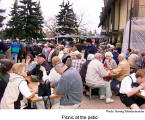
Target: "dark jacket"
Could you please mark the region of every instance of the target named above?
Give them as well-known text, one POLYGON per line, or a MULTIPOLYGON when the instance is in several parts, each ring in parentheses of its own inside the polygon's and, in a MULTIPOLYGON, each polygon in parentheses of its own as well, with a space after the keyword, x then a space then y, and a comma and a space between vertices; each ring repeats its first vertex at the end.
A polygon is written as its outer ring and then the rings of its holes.
POLYGON ((9 75, 8 74, 4 74, 0 73, 0 102, 2 98, 6 87, 9 80, 9 75))
POLYGON ((45 60, 43 63, 43 64, 40 65, 40 64, 37 64, 35 68, 31 71, 27 73, 28 76, 33 75, 39 76, 42 81, 43 73, 40 69, 40 66, 43 65, 41 66, 45 67, 47 74, 48 75, 50 73, 51 67, 45 60))
POLYGON ((82 66, 81 71, 80 69, 80 74, 83 82, 85 82, 85 79, 87 71, 88 65, 91 61, 92 60, 87 60, 82 66))
POLYGON ((119 54, 117 51, 118 50, 113 50, 112 55, 113 53, 113 59, 117 62, 115 63, 119 64, 118 58, 119 54))
POLYGON ((87 46, 85 50, 84 57, 86 60, 88 56, 88 54, 93 54, 97 53, 97 48, 93 45, 91 46, 87 46))
POLYGON ((9 49, 8 45, 3 42, 0 42, 0 50, 4 50, 2 51, 5 52, 9 49))

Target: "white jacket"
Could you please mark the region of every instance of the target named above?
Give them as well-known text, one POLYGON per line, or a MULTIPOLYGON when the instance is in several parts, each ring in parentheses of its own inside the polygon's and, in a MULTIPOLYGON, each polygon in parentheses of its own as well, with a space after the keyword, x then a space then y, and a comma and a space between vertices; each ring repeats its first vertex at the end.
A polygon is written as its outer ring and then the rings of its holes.
POLYGON ((19 105, 20 109, 21 109, 25 108, 27 104, 27 99, 22 96, 22 99, 18 100, 19 95, 20 95, 19 85, 23 80, 24 82, 25 78, 17 74, 13 73, 11 73, 10 76, 10 78, 6 88, 2 99, 0 105, 0 109, 17 109, 15 108, 15 104, 16 100, 18 102, 20 102, 20 107, 19 105))
POLYGON ((108 72, 104 69, 103 62, 102 64, 99 60, 95 59, 91 61, 88 66, 87 71, 86 78, 86 82, 89 83, 94 84, 100 86, 100 85, 104 85, 105 84, 104 81, 103 77, 104 77, 108 76, 109 72, 108 72))

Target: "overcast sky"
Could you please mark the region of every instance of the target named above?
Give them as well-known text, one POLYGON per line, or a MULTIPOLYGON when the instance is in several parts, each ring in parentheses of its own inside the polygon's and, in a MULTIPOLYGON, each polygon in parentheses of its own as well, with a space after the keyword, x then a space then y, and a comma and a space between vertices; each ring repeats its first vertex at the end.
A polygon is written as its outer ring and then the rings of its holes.
MULTIPOLYGON (((103 0, 69 0, 71 4, 72 3, 73 3, 73 7, 74 11, 77 15, 84 14, 84 22, 88 25, 86 26, 89 30, 93 30, 97 29, 99 32, 98 25, 100 20, 99 18, 101 10, 101 6, 102 8, 104 4, 103 5, 103 0)), ((55 16, 60 10, 60 6, 59 6, 62 2, 64 0, 40 0, 41 7, 44 18, 46 20, 50 18, 55 16)), ((10 11, 10 7, 11 9, 15 0, 0 0, 0 8, 6 9, 7 10, 6 13, 7 18, 9 18, 8 15, 10 11)), ((35 1, 37 0, 33 0, 35 1)))

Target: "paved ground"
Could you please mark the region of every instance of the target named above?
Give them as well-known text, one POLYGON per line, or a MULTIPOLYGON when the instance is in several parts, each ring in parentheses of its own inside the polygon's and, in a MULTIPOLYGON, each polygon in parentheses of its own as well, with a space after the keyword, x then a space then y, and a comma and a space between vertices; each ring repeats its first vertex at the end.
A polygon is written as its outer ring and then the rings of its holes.
POLYGON ((127 109, 127 107, 122 104, 119 97, 118 96, 114 96, 112 97, 115 101, 116 102, 112 103, 107 104, 106 105, 105 100, 98 100, 100 99, 96 96, 92 96, 91 100, 90 101, 89 97, 85 96, 84 95, 82 104, 80 108, 81 109, 127 109))

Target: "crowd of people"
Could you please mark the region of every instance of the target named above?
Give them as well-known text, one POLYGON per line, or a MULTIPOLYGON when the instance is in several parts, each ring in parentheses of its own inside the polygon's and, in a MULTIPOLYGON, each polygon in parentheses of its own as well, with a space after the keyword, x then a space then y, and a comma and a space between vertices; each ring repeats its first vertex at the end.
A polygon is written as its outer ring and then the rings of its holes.
MULTIPOLYGON (((2 42, 0 42, 0 102, 0 109, 25 109, 29 108, 28 104, 31 99, 38 91, 31 92, 28 86, 28 82, 25 78, 28 76, 36 76, 44 82, 50 82, 51 87, 56 87, 56 94, 63 94, 64 96, 54 102, 52 108, 55 109, 70 109, 77 108, 80 106, 83 99, 83 94, 89 96, 88 87, 95 87, 100 91, 95 93, 95 94, 99 96, 99 99, 104 100, 105 98, 105 103, 113 103, 112 95, 116 95, 120 97, 121 102, 128 107, 132 109, 145 108, 144 104, 145 100, 142 98, 136 96, 136 93, 141 90, 145 90, 145 51, 140 51, 136 49, 128 50, 126 54, 120 52, 120 48, 118 48, 113 45, 97 45, 94 38, 93 40, 88 38, 86 41, 86 48, 82 52, 75 43, 74 46, 69 46, 69 44, 56 44, 46 43, 40 46, 31 44, 22 43, 18 40, 14 40, 10 46, 2 42), (131 85, 137 82, 136 86, 131 85)), ((45 107, 43 102, 38 102, 36 107, 41 109, 45 107)))

